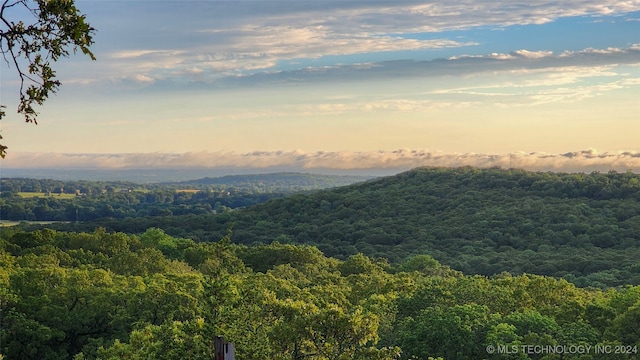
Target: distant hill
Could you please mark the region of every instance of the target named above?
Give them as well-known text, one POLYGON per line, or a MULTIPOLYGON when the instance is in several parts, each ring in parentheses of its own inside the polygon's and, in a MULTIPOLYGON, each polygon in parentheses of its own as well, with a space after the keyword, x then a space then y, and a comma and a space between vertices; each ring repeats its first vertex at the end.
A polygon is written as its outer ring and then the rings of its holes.
POLYGON ((603 173, 581 174, 546 173, 511 170, 461 168, 457 169, 421 168, 392 176, 309 194, 297 194, 239 210, 217 215, 124 220, 98 223, 111 230, 142 232, 150 227, 159 227, 173 235, 208 241, 223 238, 228 228, 233 227, 233 241, 242 244, 269 243, 273 241, 310 244, 319 247, 326 255, 344 258, 356 253, 386 258, 395 263, 415 254, 428 253, 444 264, 468 274, 494 274, 506 271, 516 274, 525 272, 563 277, 581 286, 613 286, 625 284, 640 284, 640 176, 632 173, 603 173))
MULTIPOLYGON (((239 175, 260 176, 254 174, 258 171, 271 174, 298 173, 305 175, 315 175, 313 174, 303 174, 305 169, 275 168, 266 168, 262 169, 250 168, 182 168, 174 169, 152 168, 147 169, 109 168, 80 169, 70 168, 43 169, 39 168, 31 169, 20 169, 3 167, 0 172, 0 178, 15 178, 48 179, 67 181, 83 180, 88 181, 128 181, 140 184, 150 184, 187 182, 194 179, 226 177, 228 175, 239 175)), ((317 171, 328 176, 363 178, 365 179, 397 172, 382 169, 374 170, 343 170, 323 169, 317 171)))
POLYGON ((325 175, 304 173, 283 172, 281 173, 238 175, 231 175, 219 177, 207 177, 199 179, 164 184, 194 187, 206 187, 246 189, 262 193, 288 193, 309 190, 315 190, 343 186, 372 179, 372 176, 325 175))

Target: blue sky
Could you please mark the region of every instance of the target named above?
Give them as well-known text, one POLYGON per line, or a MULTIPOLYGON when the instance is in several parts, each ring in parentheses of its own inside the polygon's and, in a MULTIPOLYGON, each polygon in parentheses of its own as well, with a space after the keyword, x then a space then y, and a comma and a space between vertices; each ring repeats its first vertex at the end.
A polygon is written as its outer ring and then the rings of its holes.
POLYGON ((10 67, 2 64, 2 103, 8 106, 9 115, 0 125, 10 151, 3 167, 68 166, 85 167, 190 166, 246 166, 260 168, 293 164, 306 168, 410 167, 424 165, 453 166, 506 166, 509 161, 520 167, 536 169, 640 169, 640 1, 588 0, 554 2, 490 0, 418 1, 335 1, 77 1, 77 5, 96 29, 94 52, 98 60, 93 62, 79 56, 58 63, 58 75, 63 84, 58 94, 42 106, 38 126, 23 124, 15 111, 17 86, 10 67))

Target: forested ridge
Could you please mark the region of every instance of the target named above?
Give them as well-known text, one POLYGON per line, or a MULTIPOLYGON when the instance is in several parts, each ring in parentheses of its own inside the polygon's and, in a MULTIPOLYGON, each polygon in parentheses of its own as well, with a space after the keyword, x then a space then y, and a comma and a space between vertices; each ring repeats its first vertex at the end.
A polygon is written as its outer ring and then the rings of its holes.
POLYGON ((206 177, 201 179, 169 183, 162 183, 165 185, 173 185, 193 187, 209 187, 214 186, 217 188, 236 188, 251 189, 255 192, 266 193, 290 193, 302 191, 330 188, 349 185, 354 183, 372 179, 373 177, 367 176, 327 175, 286 172, 281 173, 241 175, 231 175, 219 177, 206 177))
POLYGON ((212 359, 214 337, 220 335, 235 344, 237 360, 292 359, 336 360, 357 359, 537 359, 636 359, 640 337, 640 286, 627 286, 608 290, 579 288, 565 280, 535 275, 464 276, 426 255, 414 256, 396 264, 358 254, 342 260, 326 257, 314 246, 273 243, 254 247, 230 243, 231 232, 218 241, 204 243, 170 236, 159 229, 149 229, 137 236, 97 229, 92 232, 65 232, 46 229, 27 232, 15 227, 2 229, 0 247, 0 359, 212 359))
POLYGON ((228 228, 233 225, 232 242, 242 244, 268 244, 272 241, 316 245, 325 255, 342 259, 358 253, 373 257, 381 257, 395 263, 417 254, 428 254, 447 265, 466 274, 494 275, 505 271, 513 274, 530 273, 564 278, 580 286, 606 287, 640 283, 640 176, 632 173, 604 173, 578 174, 531 172, 521 170, 420 168, 396 175, 338 188, 307 194, 294 195, 223 214, 212 214, 99 221, 95 223, 61 225, 63 229, 90 230, 98 224, 112 231, 140 233, 151 227, 161 228, 171 235, 202 241, 214 241, 224 236, 228 228))

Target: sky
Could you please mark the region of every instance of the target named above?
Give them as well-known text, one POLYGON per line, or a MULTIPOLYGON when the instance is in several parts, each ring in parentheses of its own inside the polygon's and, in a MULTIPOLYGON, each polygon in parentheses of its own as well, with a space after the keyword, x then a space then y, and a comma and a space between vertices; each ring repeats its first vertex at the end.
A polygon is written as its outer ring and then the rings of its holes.
POLYGON ((8 111, 0 126, 9 154, 0 164, 6 168, 43 167, 252 167, 258 169, 293 166, 305 169, 411 168, 417 166, 495 166, 557 171, 628 170, 640 172, 640 0, 541 0, 347 1, 136 1, 76 0, 77 6, 97 30, 92 48, 97 62, 78 54, 55 65, 62 88, 39 109, 38 125, 25 124, 16 112, 18 83, 12 68, 5 63, 0 64, 2 102, 8 111))

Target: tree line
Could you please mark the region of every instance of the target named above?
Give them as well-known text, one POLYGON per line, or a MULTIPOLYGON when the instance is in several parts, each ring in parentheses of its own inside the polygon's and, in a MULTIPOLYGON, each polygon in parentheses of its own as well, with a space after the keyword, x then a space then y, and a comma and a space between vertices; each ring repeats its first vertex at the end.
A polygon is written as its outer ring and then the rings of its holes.
POLYGON ((83 221, 92 221, 100 219, 117 219, 162 216, 183 215, 195 215, 209 213, 215 214, 235 208, 253 205, 275 198, 284 197, 285 193, 266 194, 241 191, 196 191, 190 192, 173 189, 161 189, 140 191, 127 189, 116 191, 108 191, 90 195, 79 193, 72 198, 59 196, 55 193, 25 196, 14 192, 4 192, 0 198, 0 213, 2 220, 23 221, 64 221, 68 222, 83 221))

